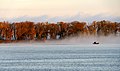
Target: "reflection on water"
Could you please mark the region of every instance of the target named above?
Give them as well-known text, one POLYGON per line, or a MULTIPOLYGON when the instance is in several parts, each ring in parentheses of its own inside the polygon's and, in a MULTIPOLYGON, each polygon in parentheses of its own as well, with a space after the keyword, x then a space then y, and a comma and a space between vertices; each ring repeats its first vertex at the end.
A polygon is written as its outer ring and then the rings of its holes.
POLYGON ((0 47, 0 71, 120 71, 120 49, 118 45, 116 46, 104 45, 98 46, 100 45, 95 46, 91 45, 91 46, 71 45, 35 45, 37 46, 31 45, 27 46, 19 45, 14 46, 12 45, 6 47, 5 45, 0 47))

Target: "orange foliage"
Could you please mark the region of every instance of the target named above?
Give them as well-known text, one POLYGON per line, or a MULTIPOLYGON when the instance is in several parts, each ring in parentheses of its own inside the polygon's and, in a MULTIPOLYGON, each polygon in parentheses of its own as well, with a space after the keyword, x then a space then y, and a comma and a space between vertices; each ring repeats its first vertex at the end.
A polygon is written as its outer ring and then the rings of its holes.
POLYGON ((95 35, 99 36, 100 35, 104 35, 106 36, 110 34, 117 34, 117 32, 120 32, 120 23, 107 21, 103 20, 104 21, 97 21, 99 22, 94 21, 91 25, 86 25, 86 23, 85 22, 81 22, 75 21, 70 23, 60 22, 56 23, 58 24, 45 22, 34 24, 36 23, 28 21, 24 22, 15 22, 11 24, 12 23, 6 22, 0 22, 0 40, 12 40, 12 39, 14 35, 15 40, 32 40, 36 39, 41 40, 46 40, 49 35, 50 39, 56 39, 56 36, 60 35, 59 39, 67 37, 73 35, 71 36, 78 35, 95 35))

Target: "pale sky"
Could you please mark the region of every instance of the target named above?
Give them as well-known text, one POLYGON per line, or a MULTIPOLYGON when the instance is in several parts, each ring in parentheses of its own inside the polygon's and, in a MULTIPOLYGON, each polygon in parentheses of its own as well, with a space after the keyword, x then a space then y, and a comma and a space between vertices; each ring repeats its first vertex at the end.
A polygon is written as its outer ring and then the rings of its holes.
POLYGON ((90 15, 103 14, 118 16, 120 16, 120 0, 0 0, 0 17, 7 18, 23 16, 39 16, 43 15, 54 16, 69 16, 74 15, 78 13, 90 15))

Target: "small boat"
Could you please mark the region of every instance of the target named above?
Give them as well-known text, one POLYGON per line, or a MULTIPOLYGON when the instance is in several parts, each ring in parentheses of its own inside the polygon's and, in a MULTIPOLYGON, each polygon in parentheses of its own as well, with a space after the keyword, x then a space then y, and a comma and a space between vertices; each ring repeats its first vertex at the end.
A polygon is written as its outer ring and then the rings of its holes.
POLYGON ((92 44, 99 44, 99 42, 95 42, 92 44))

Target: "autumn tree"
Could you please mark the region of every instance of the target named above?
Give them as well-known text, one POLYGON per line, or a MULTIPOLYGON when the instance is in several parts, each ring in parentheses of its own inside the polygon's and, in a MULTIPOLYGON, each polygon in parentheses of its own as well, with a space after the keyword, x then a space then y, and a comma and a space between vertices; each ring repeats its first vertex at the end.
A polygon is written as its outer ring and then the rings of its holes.
POLYGON ((0 35, 1 39, 7 40, 11 40, 12 34, 11 24, 10 24, 7 22, 0 22, 0 35))
POLYGON ((88 25, 87 26, 86 22, 82 22, 76 21, 67 23, 65 22, 52 23, 44 22, 41 23, 39 22, 35 24, 36 23, 28 21, 24 22, 15 22, 11 23, 7 22, 0 22, 0 40, 13 40, 14 37, 14 40, 31 40, 35 39, 40 40, 44 40, 48 39, 48 35, 50 39, 56 39, 57 36, 59 36, 59 39, 64 39, 66 37, 79 35, 81 36, 85 34, 86 35, 95 35, 99 36, 104 35, 102 36, 107 36, 111 34, 117 35, 116 34, 120 33, 120 23, 108 21, 102 20, 104 21, 94 21, 92 24, 88 25))
POLYGON ((15 27, 16 31, 17 40, 24 40, 22 39, 26 40, 29 39, 30 40, 34 39, 35 33, 36 35, 34 23, 33 22, 29 22, 27 21, 25 22, 15 23, 15 27))

